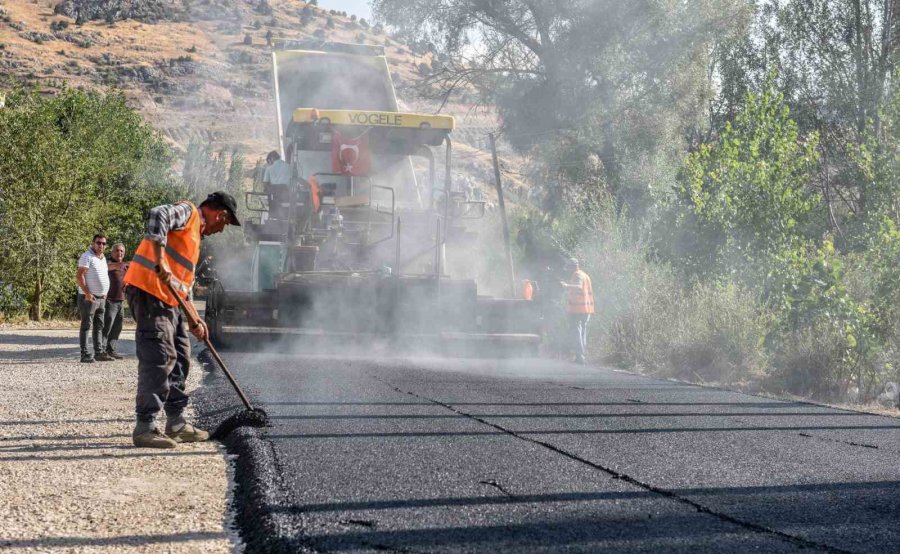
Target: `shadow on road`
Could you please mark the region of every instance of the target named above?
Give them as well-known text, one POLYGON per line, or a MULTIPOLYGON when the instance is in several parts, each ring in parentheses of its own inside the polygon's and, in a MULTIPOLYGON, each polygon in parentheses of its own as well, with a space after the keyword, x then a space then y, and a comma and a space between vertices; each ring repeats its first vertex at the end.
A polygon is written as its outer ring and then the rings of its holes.
POLYGON ((42 537, 30 539, 0 539, 0 547, 7 548, 36 549, 60 548, 108 547, 159 544, 174 544, 188 542, 213 540, 227 538, 227 534, 223 532, 190 532, 186 533, 151 535, 132 535, 108 537, 42 537))

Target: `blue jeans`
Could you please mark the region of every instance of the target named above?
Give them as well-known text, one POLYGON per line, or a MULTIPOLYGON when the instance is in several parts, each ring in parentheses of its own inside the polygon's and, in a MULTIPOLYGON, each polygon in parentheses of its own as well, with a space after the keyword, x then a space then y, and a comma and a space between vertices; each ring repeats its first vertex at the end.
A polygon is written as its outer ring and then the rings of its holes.
POLYGON ((570 331, 572 339, 572 343, 575 353, 576 361, 583 362, 586 356, 587 336, 587 329, 591 314, 569 314, 570 331))

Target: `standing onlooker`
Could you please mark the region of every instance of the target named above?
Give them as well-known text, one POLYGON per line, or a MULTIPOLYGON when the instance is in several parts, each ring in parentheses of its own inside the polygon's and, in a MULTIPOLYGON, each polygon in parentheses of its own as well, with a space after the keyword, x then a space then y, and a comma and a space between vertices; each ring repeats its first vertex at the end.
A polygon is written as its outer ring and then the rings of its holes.
POLYGON ((103 253, 107 242, 104 234, 98 233, 94 237, 90 248, 81 255, 78 264, 76 279, 79 288, 78 303, 81 320, 79 339, 82 363, 93 363, 95 359, 103 361, 113 360, 102 351, 102 341, 101 337, 104 323, 105 303, 105 298, 109 288, 109 280, 107 263, 103 253), (94 355, 91 355, 87 345, 87 333, 93 327, 92 336, 94 355))
POLYGON ((594 312, 594 300, 591 280, 589 276, 579 268, 579 261, 575 258, 570 258, 564 266, 565 270, 572 272, 568 282, 560 282, 567 290, 567 310, 572 338, 575 349, 575 363, 585 364, 587 338, 587 326, 591 316, 594 312))
POLYGON ((129 264, 124 262, 125 246, 121 243, 117 243, 112 246, 108 266, 109 288, 106 299, 105 308, 102 351, 109 357, 113 359, 121 359, 125 358, 117 351, 118 340, 122 329, 124 312, 123 308, 124 294, 124 276, 129 264))

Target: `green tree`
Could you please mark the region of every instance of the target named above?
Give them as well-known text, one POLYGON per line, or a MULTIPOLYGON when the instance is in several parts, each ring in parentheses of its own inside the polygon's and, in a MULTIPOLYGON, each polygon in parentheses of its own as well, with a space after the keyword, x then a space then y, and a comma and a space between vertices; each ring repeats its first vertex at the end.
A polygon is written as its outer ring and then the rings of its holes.
POLYGON ((768 72, 778 70, 779 87, 801 132, 817 131, 821 139, 819 146, 822 162, 812 184, 821 191, 827 208, 823 222, 840 238, 843 249, 861 247, 858 243, 843 241, 846 227, 860 225, 865 218, 872 197, 871 182, 861 176, 851 154, 874 137, 877 143, 885 139, 882 117, 896 85, 894 74, 900 48, 900 3, 893 0, 763 0, 758 3, 752 25, 748 26, 744 35, 723 42, 715 57, 714 74, 721 84, 720 93, 711 107, 715 132, 731 117, 747 91, 761 86, 768 72))
POLYGON ((733 124, 728 122, 720 137, 713 143, 701 145, 698 151, 689 155, 676 192, 681 203, 687 210, 685 217, 695 218, 705 243, 694 243, 687 254, 699 254, 691 270, 696 273, 724 274, 736 267, 746 266, 752 269, 748 277, 754 279, 765 273, 767 265, 774 257, 785 251, 793 251, 805 242, 812 215, 820 204, 819 194, 807 187, 818 160, 816 133, 801 138, 782 96, 774 87, 774 81, 770 79, 768 88, 759 94, 749 93, 733 124))
POLYGON ((568 193, 606 189, 620 205, 628 205, 637 216, 652 204, 654 195, 668 189, 683 158, 686 129, 693 123, 711 91, 707 71, 710 47, 716 34, 726 34, 747 17, 746 3, 741 0, 704 0, 688 2, 657 0, 556 0, 545 2, 518 0, 502 2, 483 0, 374 0, 373 9, 379 21, 393 25, 409 41, 431 42, 448 60, 439 71, 425 78, 424 87, 447 100, 456 91, 478 91, 483 102, 495 103, 502 118, 505 136, 516 148, 542 161, 535 180, 546 188, 547 207, 556 210, 568 193))
POLYGON ((143 231, 146 207, 173 197, 175 181, 168 172, 171 162, 170 152, 161 138, 118 94, 104 95, 67 89, 54 96, 44 96, 32 90, 16 89, 7 96, 6 106, 0 112, 0 196, 0 284, 28 300, 30 318, 38 320, 48 311, 58 308, 74 290, 75 261, 96 231, 105 230, 115 239, 135 245, 143 231))
POLYGON ((198 202, 203 200, 211 192, 215 190, 225 190, 237 198, 243 198, 243 187, 244 157, 236 148, 229 152, 223 148, 216 152, 211 143, 204 143, 197 141, 192 141, 189 145, 185 154, 182 175, 191 199, 198 202))

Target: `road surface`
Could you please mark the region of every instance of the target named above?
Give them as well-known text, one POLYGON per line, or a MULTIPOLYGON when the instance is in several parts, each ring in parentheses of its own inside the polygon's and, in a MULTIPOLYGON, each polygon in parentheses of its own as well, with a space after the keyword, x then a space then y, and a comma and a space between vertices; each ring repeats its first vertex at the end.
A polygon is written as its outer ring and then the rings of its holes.
MULTIPOLYGON (((226 353, 224 357, 254 399, 268 411, 274 426, 263 430, 240 430, 229 435, 229 449, 239 455, 236 474, 238 519, 249 548, 261 551, 386 552, 747 552, 900 552, 900 420, 794 402, 786 402, 546 360, 390 360, 226 353)), ((240 407, 220 375, 195 398, 206 425, 213 425, 240 407)))

